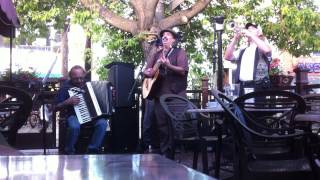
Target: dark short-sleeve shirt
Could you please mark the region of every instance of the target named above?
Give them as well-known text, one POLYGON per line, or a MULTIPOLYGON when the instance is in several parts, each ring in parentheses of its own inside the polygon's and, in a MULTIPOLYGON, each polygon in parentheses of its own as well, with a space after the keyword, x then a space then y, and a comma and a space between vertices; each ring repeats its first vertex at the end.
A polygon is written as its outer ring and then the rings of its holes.
MULTIPOLYGON (((181 67, 186 71, 185 75, 182 75, 175 72, 163 66, 160 66, 159 71, 160 69, 160 74, 155 83, 153 88, 155 89, 153 93, 153 97, 159 98, 161 95, 169 93, 173 94, 177 94, 182 96, 186 96, 187 82, 188 70, 189 70, 187 54, 186 54, 185 50, 184 50, 180 48, 176 48, 169 54, 168 58, 171 64, 177 66, 181 67)), ((152 68, 157 61, 161 56, 163 51, 159 51, 161 52, 156 53, 149 63, 148 61, 147 68, 152 68)))
MULTIPOLYGON (((61 103, 70 97, 68 90, 72 87, 74 87, 71 83, 71 81, 69 80, 65 82, 64 82, 60 89, 58 91, 55 100, 55 104, 57 104, 61 103)), ((61 112, 63 116, 67 117, 71 115, 75 115, 75 112, 73 106, 70 105, 65 108, 62 109, 61 112)))

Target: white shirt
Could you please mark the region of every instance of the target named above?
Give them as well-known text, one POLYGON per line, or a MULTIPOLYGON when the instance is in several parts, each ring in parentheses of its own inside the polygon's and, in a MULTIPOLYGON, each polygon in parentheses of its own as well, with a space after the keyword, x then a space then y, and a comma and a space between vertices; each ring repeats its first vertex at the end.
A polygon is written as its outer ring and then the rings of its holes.
POLYGON ((245 49, 241 59, 242 59, 241 62, 240 69, 240 73, 239 77, 240 81, 252 81, 253 79, 254 66, 255 58, 255 54, 257 46, 257 45, 253 43, 248 47, 245 49))

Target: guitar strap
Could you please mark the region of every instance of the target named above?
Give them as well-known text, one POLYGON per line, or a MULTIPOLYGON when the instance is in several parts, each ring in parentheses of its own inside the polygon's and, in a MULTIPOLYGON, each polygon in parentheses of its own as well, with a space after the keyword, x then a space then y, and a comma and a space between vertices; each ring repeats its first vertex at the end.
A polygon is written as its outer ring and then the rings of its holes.
POLYGON ((173 52, 174 48, 170 48, 169 52, 167 53, 165 57, 168 58, 171 54, 173 52))
MULTIPOLYGON (((172 53, 174 49, 173 47, 171 48, 170 49, 166 55, 165 54, 165 58, 168 58, 172 53)), ((167 67, 165 66, 164 70, 166 71, 164 73, 166 76, 167 72, 167 67)))

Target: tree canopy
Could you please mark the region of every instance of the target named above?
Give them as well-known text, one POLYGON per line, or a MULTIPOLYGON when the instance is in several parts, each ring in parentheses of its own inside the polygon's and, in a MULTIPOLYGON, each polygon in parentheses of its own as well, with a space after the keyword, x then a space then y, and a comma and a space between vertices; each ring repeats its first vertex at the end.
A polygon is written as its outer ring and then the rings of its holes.
MULTIPOLYGON (((320 40, 319 36, 320 22, 319 9, 313 5, 313 0, 271 0, 267 1, 259 0, 252 0, 240 1, 230 0, 226 1, 220 0, 213 1, 209 0, 123 0, 119 1, 109 0, 80 0, 81 4, 75 0, 47 0, 43 1, 31 0, 30 1, 22 0, 17 2, 17 6, 18 14, 25 14, 20 17, 22 26, 20 35, 26 39, 33 37, 34 34, 39 35, 45 34, 46 27, 46 23, 51 21, 54 22, 56 28, 61 29, 67 15, 73 17, 73 21, 82 24, 85 30, 92 35, 94 40, 102 42, 108 54, 100 63, 109 63, 112 61, 120 61, 131 62, 136 65, 140 64, 148 58, 149 53, 152 53, 154 47, 152 43, 148 43, 150 37, 163 29, 177 27, 183 36, 180 45, 187 50, 191 63, 191 76, 201 76, 212 72, 208 70, 212 63, 212 56, 214 37, 214 22, 213 17, 220 15, 225 17, 225 28, 223 36, 224 44, 224 48, 231 35, 233 30, 227 28, 228 23, 232 21, 237 21, 241 24, 249 21, 257 23, 262 27, 264 35, 272 42, 281 49, 286 50, 296 56, 307 55, 314 51, 320 51, 320 40)), ((99 72, 102 73, 102 67, 99 72)))
POLYGON ((42 1, 36 0, 17 0, 16 3, 16 8, 19 18, 21 26, 19 29, 20 34, 18 38, 18 42, 22 44, 30 44, 38 37, 49 37, 49 28, 53 26, 56 30, 61 31, 66 20, 64 19, 68 16, 73 13, 77 4, 77 0, 40 0, 42 1))

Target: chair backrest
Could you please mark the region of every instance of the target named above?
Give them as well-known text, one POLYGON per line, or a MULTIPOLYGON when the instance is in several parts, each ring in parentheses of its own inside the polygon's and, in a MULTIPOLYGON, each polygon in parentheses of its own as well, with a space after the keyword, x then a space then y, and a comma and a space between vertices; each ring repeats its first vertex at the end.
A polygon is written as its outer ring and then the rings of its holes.
POLYGON ((307 109, 305 110, 309 113, 318 114, 320 114, 320 94, 307 94, 309 95, 304 95, 303 97, 306 102, 307 109))
MULTIPOLYGON (((251 171, 256 172, 267 173, 286 171, 288 166, 281 166, 287 163, 302 164, 301 158, 306 157, 310 160, 310 153, 305 151, 310 147, 306 144, 299 144, 300 140, 308 137, 308 134, 300 130, 293 131, 292 133, 288 132, 288 134, 280 131, 270 131, 270 128, 265 128, 255 129, 248 125, 247 120, 250 118, 244 109, 226 96, 218 90, 213 90, 213 94, 215 98, 221 105, 225 111, 227 126, 231 133, 234 139, 235 171, 235 177, 243 177, 243 179, 247 179, 244 171, 248 172, 251 171), (283 148, 285 145, 289 149, 289 154, 280 154, 284 151, 276 151, 281 147, 283 148), (261 154, 264 147, 268 150, 266 151, 281 152, 277 154, 269 153, 271 154, 261 154), (255 137, 260 139, 264 139, 262 147, 257 146, 255 137), (275 163, 278 160, 285 160, 278 163, 282 165, 273 167, 269 162, 275 163), (306 153, 297 154, 297 152, 301 152, 301 150, 306 153), (251 162, 260 162, 258 163, 249 165, 251 162), (253 170, 257 168, 258 171, 253 170), (264 172, 263 169, 267 170, 264 172)), ((295 167, 297 171, 300 171, 302 167, 307 167, 304 165, 302 166, 289 166, 291 167, 295 167)))
POLYGON ((0 110, 2 114, 0 117, 0 130, 7 139, 8 143, 13 146, 15 146, 16 140, 16 136, 17 132, 25 123, 32 109, 32 100, 28 93, 20 89, 14 88, 16 87, 4 86, 0 86, 0 110))
POLYGON ((172 94, 165 94, 160 97, 160 103, 163 108, 169 117, 171 121, 174 132, 174 134, 176 139, 181 139, 191 137, 199 136, 198 131, 198 113, 188 113, 187 110, 190 109, 196 109, 197 107, 191 102, 186 98, 178 95, 172 94))
POLYGON ((248 125, 255 129, 261 130, 262 129, 268 129, 271 131, 281 132, 285 134, 289 133, 289 131, 293 131, 295 127, 294 119, 297 113, 304 113, 306 109, 306 104, 303 98, 299 95, 295 93, 287 91, 271 90, 264 90, 266 91, 253 92, 246 94, 235 99, 236 104, 243 109, 243 113, 248 117, 247 120, 248 125))
POLYGON ((240 106, 233 101, 224 94, 221 92, 217 90, 212 90, 212 93, 217 101, 221 105, 224 110, 227 117, 228 124, 233 128, 232 130, 236 132, 238 137, 246 139, 245 141, 248 141, 248 135, 243 135, 249 132, 250 136, 256 136, 269 139, 280 139, 294 137, 303 133, 303 132, 299 131, 289 132, 284 133, 283 131, 279 131, 266 127, 261 126, 261 127, 257 129, 250 126, 249 125, 248 120, 251 119, 250 115, 246 113, 247 111, 241 106, 240 106))

